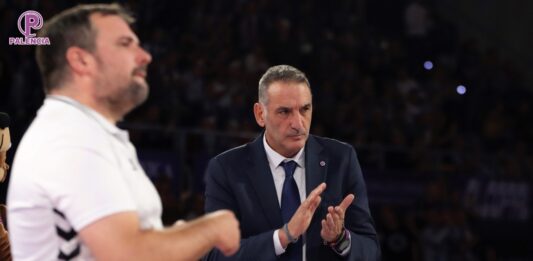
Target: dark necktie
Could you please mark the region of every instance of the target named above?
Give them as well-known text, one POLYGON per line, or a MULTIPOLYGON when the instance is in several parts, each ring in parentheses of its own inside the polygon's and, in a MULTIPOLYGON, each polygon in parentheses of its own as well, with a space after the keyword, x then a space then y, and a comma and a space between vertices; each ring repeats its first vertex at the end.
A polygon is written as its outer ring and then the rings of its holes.
MULTIPOLYGON (((284 223, 288 223, 300 205, 301 203, 298 188, 296 183, 293 177, 296 166, 296 162, 292 161, 282 162, 280 165, 284 168, 285 174, 285 180, 283 184, 282 194, 281 199, 281 210, 282 218, 284 223)), ((286 254, 289 258, 289 260, 300 261, 302 260, 302 241, 301 237, 296 243, 289 244, 286 250, 286 254)))

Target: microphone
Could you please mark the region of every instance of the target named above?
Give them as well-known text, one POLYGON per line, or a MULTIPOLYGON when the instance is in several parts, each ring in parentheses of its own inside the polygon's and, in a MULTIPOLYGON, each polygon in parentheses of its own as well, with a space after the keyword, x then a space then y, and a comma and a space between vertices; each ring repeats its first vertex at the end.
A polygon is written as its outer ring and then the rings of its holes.
POLYGON ((10 118, 7 113, 0 112, 0 182, 4 181, 7 175, 6 176, 8 168, 9 170, 9 166, 6 162, 6 153, 11 146, 10 131, 9 133, 10 118))

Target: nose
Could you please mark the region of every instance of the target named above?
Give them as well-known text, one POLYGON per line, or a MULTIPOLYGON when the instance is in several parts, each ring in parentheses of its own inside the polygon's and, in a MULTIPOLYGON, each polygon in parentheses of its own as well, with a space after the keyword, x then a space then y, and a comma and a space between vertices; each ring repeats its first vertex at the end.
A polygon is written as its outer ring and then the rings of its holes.
POLYGON ((299 113, 293 113, 291 118, 290 125, 293 129, 300 131, 303 131, 304 125, 304 117, 299 113))
POLYGON ((139 56, 138 54, 139 63, 142 65, 147 65, 152 61, 152 57, 150 53, 140 46, 139 47, 139 56))

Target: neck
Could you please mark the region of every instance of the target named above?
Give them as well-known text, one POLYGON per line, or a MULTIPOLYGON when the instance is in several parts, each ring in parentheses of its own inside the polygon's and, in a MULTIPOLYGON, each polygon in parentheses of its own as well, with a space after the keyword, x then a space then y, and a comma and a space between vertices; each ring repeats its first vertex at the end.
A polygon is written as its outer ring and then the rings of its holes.
POLYGON ((56 95, 68 97, 78 102, 83 105, 92 109, 100 114, 111 123, 115 125, 122 117, 113 114, 110 110, 91 95, 81 90, 64 86, 50 91, 49 95, 56 95))

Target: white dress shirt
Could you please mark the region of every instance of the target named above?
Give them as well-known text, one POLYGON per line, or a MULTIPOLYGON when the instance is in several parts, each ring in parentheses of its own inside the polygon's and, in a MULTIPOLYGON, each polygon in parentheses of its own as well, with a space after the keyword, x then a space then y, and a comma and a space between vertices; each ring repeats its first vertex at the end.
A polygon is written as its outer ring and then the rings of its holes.
MULTIPOLYGON (((297 164, 293 177, 299 190, 300 200, 302 202, 306 199, 305 172, 305 153, 303 147, 293 158, 287 158, 281 155, 270 147, 266 140, 265 134, 263 137, 263 142, 269 165, 275 185, 278 202, 281 208, 281 200, 283 185, 285 178, 285 173, 284 169, 280 164, 287 161, 294 160, 297 164)), ((282 255, 286 250, 283 248, 279 239, 279 229, 274 232, 273 237, 276 255, 282 255)), ((305 250, 306 246, 305 237, 305 233, 302 238, 303 242, 302 255, 304 261, 306 260, 306 255, 305 250)))

